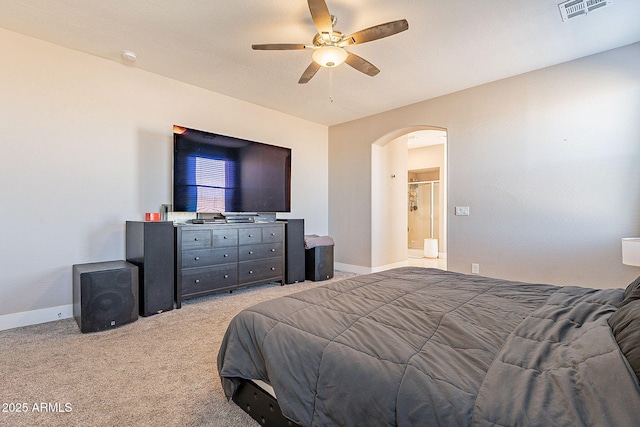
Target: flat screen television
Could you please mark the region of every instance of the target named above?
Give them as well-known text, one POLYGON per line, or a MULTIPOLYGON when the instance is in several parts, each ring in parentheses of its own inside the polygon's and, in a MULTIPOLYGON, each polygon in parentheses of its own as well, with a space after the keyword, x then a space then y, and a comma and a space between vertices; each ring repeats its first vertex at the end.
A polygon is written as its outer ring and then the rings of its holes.
POLYGON ((267 213, 290 212, 291 172, 291 149, 183 127, 174 125, 173 180, 173 211, 208 213, 267 213))

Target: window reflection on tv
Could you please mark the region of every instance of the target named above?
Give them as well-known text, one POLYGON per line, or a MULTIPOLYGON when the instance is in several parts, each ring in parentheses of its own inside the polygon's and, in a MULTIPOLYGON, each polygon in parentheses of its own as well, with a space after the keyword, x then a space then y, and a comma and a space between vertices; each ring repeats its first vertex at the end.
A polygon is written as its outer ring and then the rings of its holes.
POLYGON ((173 211, 213 213, 234 212, 290 212, 291 156, 291 149, 178 126, 174 126, 173 185, 173 211))

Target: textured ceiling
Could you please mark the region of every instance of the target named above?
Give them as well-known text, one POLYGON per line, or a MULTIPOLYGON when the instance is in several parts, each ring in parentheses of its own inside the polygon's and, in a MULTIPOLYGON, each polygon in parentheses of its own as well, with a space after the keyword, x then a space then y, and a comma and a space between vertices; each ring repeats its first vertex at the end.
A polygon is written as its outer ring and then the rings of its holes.
POLYGON ((610 5, 587 15, 562 23, 557 0, 498 0, 486 1, 464 0, 327 0, 330 12, 338 18, 336 29, 348 33, 389 21, 405 18, 409 21, 409 30, 384 39, 350 47, 350 51, 367 59, 382 70, 376 77, 368 77, 345 64, 331 71, 322 68, 307 85, 296 83, 311 60, 311 51, 253 51, 251 45, 257 43, 310 43, 316 32, 305 0, 234 1, 152 0, 0 0, 0 27, 114 61, 121 61, 120 52, 125 49, 138 53, 135 67, 322 124, 332 125, 392 109, 485 83, 640 41, 640 0, 615 0, 610 5))

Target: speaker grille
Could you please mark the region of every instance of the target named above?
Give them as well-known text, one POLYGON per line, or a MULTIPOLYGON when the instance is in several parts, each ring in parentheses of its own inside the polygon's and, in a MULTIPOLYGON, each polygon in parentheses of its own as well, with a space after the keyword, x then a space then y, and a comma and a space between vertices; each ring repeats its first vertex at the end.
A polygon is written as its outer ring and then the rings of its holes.
POLYGON ((124 313, 130 313, 133 308, 134 302, 133 300, 134 296, 131 287, 131 274, 127 269, 113 272, 106 271, 93 273, 89 275, 90 285, 89 297, 87 302, 89 318, 94 322, 107 323, 113 326, 129 318, 124 313))

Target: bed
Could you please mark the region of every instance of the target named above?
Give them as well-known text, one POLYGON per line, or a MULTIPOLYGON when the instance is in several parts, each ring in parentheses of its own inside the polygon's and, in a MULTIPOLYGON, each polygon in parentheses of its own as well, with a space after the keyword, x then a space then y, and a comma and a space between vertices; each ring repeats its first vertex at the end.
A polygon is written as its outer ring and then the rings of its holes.
MULTIPOLYGON (((349 278, 259 304, 242 311, 230 322, 218 354, 218 369, 225 394, 229 400, 250 389, 248 398, 263 403, 267 412, 281 411, 285 425, 316 426, 422 426, 426 425, 487 426, 614 426, 638 425, 640 418, 640 278, 623 289, 595 289, 515 282, 420 267, 405 267, 349 278)), ((240 405, 249 412, 250 400, 240 405)), ((255 418, 266 424, 265 415, 255 418)))

